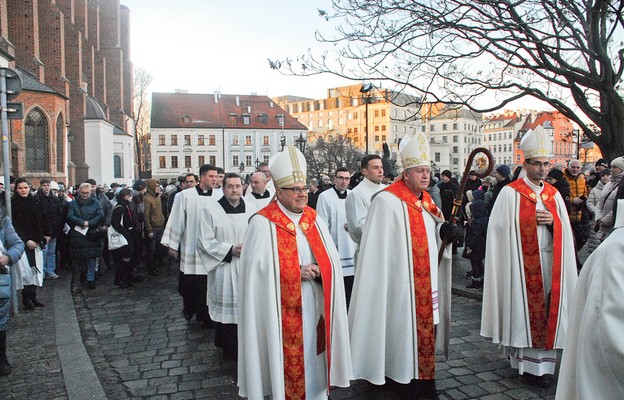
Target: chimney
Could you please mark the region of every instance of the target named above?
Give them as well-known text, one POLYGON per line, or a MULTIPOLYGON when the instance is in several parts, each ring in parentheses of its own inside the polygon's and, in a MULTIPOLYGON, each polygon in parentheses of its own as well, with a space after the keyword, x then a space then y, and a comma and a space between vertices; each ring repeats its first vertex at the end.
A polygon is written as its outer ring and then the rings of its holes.
POLYGON ((218 104, 218 100, 220 96, 219 92, 217 91, 215 91, 214 94, 214 100, 215 104, 218 104))
POLYGON ((236 106, 240 106, 240 97, 238 96, 236 96, 236 106))

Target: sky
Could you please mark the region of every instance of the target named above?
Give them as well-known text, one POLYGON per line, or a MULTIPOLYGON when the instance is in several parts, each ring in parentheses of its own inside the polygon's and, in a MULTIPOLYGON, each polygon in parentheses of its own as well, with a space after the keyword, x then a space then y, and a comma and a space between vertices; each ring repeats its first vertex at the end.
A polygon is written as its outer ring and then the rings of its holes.
POLYGON ((187 90, 191 93, 212 93, 216 91, 226 94, 246 94, 255 93, 272 97, 286 94, 314 98, 326 98, 328 88, 354 83, 331 75, 307 77, 284 76, 280 72, 270 69, 267 59, 296 58, 312 47, 319 48, 314 36, 316 29, 329 34, 333 29, 330 23, 319 16, 318 9, 330 9, 330 0, 301 1, 285 0, 241 0, 231 1, 209 0, 121 0, 121 4, 130 8, 131 44, 131 59, 135 67, 145 69, 154 77, 150 92, 173 92, 177 89, 187 90))

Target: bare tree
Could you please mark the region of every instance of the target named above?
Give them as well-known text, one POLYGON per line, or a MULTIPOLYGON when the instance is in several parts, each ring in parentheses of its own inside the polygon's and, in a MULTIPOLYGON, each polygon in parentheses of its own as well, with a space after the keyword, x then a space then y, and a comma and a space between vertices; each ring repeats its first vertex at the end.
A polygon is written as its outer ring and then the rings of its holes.
POLYGON ((359 161, 363 155, 351 142, 351 138, 340 134, 334 131, 320 132, 311 132, 307 135, 310 143, 305 150, 305 155, 307 162, 307 170, 308 178, 317 178, 324 174, 330 176, 334 174, 337 168, 342 167, 346 167, 353 173, 360 170, 359 161))
POLYGON ((462 105, 481 113, 497 110, 527 95, 544 101, 579 125, 585 136, 597 144, 608 160, 624 154, 624 102, 619 92, 624 69, 623 16, 624 0, 419 0, 372 1, 368 0, 333 0, 333 12, 318 10, 321 17, 338 25, 334 38, 317 34, 318 41, 331 44, 331 50, 319 54, 312 51, 295 59, 270 60, 270 66, 283 72, 306 75, 327 72, 351 79, 378 80, 395 85, 398 90, 408 89, 422 94, 428 101, 462 105), (482 99, 489 94, 495 102, 486 105, 482 99))
POLYGON ((133 84, 134 94, 133 105, 134 107, 133 114, 135 133, 135 141, 136 157, 139 176, 140 178, 147 169, 146 160, 149 152, 150 118, 150 109, 148 95, 149 87, 153 80, 152 75, 147 71, 141 68, 137 68, 134 72, 134 79, 133 84))

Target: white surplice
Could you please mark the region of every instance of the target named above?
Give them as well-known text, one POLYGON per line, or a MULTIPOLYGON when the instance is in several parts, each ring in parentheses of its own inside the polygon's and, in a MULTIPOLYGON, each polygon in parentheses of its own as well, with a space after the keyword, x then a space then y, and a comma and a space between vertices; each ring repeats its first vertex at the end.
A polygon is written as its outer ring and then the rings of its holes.
POLYGON ((366 221, 366 217, 370 206, 373 195, 386 187, 385 185, 380 184, 376 184, 365 177, 351 192, 347 199, 345 206, 348 224, 349 234, 354 242, 358 244, 361 242, 363 232, 366 221))
MULTIPOLYGON (((480 334, 501 345, 505 354, 510 354, 512 367, 518 368, 520 374, 527 372, 536 375, 553 374, 556 362, 556 351, 532 348, 532 340, 524 272, 520 231, 520 195, 513 187, 505 186, 499 194, 489 219, 486 248, 484 286, 480 334)), ((559 216, 562 224, 562 251, 561 292, 554 349, 562 349, 565 343, 568 307, 577 279, 574 240, 565 205, 558 191, 555 196, 557 210, 547 210, 559 216)), ((548 305, 552 282, 553 236, 545 225, 537 225, 537 233, 540 251, 545 300, 548 305)), ((532 184, 525 176, 524 181, 537 195, 536 210, 546 210, 540 196, 543 186, 532 184)))
MULTIPOLYGON (((244 242, 239 273, 238 368, 239 395, 255 400, 270 396, 274 399, 283 399, 285 395, 280 288, 280 272, 276 226, 260 214, 251 218, 244 242)), ((330 259, 332 270, 331 316, 323 316, 331 320, 331 366, 330 377, 332 386, 347 387, 351 376, 351 368, 344 288, 339 257, 325 223, 317 217, 316 223, 330 259)), ((303 281, 302 286, 302 301, 306 396, 307 400, 327 400, 327 369, 325 352, 317 355, 316 327, 320 317, 324 314, 322 285, 313 281, 303 281)), ((289 212, 279 203, 280 209, 297 225, 297 248, 300 265, 308 264, 315 261, 307 240, 298 225, 300 215, 289 212)))
POLYGON ((238 274, 240 261, 240 257, 232 257, 230 262, 223 261, 233 246, 242 243, 248 226, 248 220, 257 210, 256 206, 245 202, 245 213, 226 213, 221 206, 203 209, 199 219, 199 234, 197 244, 201 260, 208 273, 207 300, 210 316, 215 321, 227 324, 237 324, 238 282, 238 274))
MULTIPOLYGON (((346 205, 346 199, 340 199, 337 194, 334 187, 324 191, 319 195, 317 203, 316 210, 319 216, 324 219, 327 224, 333 240, 340 254, 343 271, 343 276, 354 276, 354 258, 357 245, 351 238, 348 232, 345 228, 345 224, 347 224, 345 203, 346 205)), ((347 198, 351 195, 351 191, 347 190, 347 198)))
POLYGON ((254 196, 251 190, 249 187, 248 191, 244 197, 244 201, 248 204, 252 203, 253 204, 257 207, 257 211, 263 208, 269 204, 273 198, 273 193, 272 195, 270 190, 269 192, 269 196, 265 198, 261 198, 259 199, 254 196))
POLYGON ((624 302, 624 231, 624 200, 619 200, 618 211, 618 220, 612 233, 591 255, 583 265, 570 309, 566 346, 563 352, 555 400, 591 400, 596 399, 615 400, 624 399, 624 302))
MULTIPOLYGON (((349 323, 354 379, 364 379, 376 385, 385 384, 385 376, 404 384, 419 378, 416 306, 410 225, 407 205, 391 192, 383 191, 374 196, 367 218, 358 256, 353 291, 349 311, 349 323)), ((444 321, 439 312, 450 309, 450 304, 442 304, 439 300, 450 301, 451 252, 449 245, 445 250, 442 262, 438 267, 438 253, 441 243, 438 233, 439 226, 443 221, 423 209, 422 213, 427 234, 430 265, 434 324, 444 321)), ((436 347, 440 350, 445 329, 450 329, 439 324, 436 347)))
POLYGON ((199 249, 197 245, 197 240, 199 233, 199 217, 204 208, 212 209, 221 208, 213 196, 200 196, 196 188, 188 188, 178 193, 175 198, 171 212, 164 231, 161 243, 164 246, 177 251, 179 248, 180 264, 180 270, 186 275, 206 275, 207 271, 200 258, 199 249))

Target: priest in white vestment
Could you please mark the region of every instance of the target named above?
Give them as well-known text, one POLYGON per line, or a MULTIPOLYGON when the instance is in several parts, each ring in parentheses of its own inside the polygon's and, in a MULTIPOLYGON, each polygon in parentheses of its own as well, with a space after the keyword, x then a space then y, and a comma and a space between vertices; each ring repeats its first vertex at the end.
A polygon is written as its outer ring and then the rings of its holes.
POLYGON ((364 178, 351 192, 347 199, 345 206, 348 225, 349 234, 354 242, 359 245, 361 241, 368 211, 371 201, 373 195, 386 187, 382 183, 384 172, 381 157, 377 155, 371 154, 363 157, 361 161, 361 172, 364 178))
POLYGON ((346 200, 350 194, 348 187, 351 175, 347 168, 342 167, 337 169, 334 176, 334 186, 324 191, 319 195, 316 208, 318 215, 327 223, 333 240, 340 254, 345 287, 346 303, 348 309, 351 295, 354 277, 354 260, 356 248, 356 243, 351 238, 348 232, 348 226, 346 218, 346 210, 345 206, 346 200))
POLYGON ((244 199, 247 204, 253 203, 257 208, 257 209, 261 209, 268 205, 273 198, 273 194, 267 188, 267 179, 265 174, 261 172, 257 172, 253 174, 252 173, 250 186, 247 191, 245 195, 244 199))
POLYGON ((451 235, 452 230, 444 220, 441 211, 433 202, 427 191, 430 178, 429 141, 425 134, 419 134, 412 138, 403 138, 401 144, 401 157, 404 168, 400 179, 374 196, 367 216, 357 261, 354 286, 349 313, 349 322, 354 378, 366 380, 376 385, 387 384, 403 398, 436 398, 435 377, 435 351, 444 345, 445 330, 449 329, 450 307, 451 246, 445 247, 442 264, 438 265, 438 254, 442 241, 440 233, 451 235))
POLYGON ((197 243, 199 250, 200 258, 208 272, 207 303, 211 319, 216 322, 215 335, 215 345, 223 349, 223 355, 226 360, 236 360, 237 349, 238 287, 238 274, 242 244, 248 225, 248 220, 257 210, 256 205, 247 203, 241 198, 243 189, 241 177, 233 172, 224 175, 222 187, 224 196, 218 200, 219 207, 203 208, 200 218, 200 232, 197 243))
POLYGON ((181 191, 176 195, 169 218, 165 227, 161 244, 169 249, 170 256, 180 260, 180 269, 178 290, 183 299, 183 315, 189 321, 195 314, 197 321, 203 322, 206 327, 212 326, 206 301, 207 285, 207 271, 201 260, 197 243, 200 216, 203 209, 220 207, 213 196, 212 186, 216 183, 217 167, 205 163, 200 169, 200 181, 198 185, 181 191))
POLYGON ((242 249, 239 277, 238 362, 238 383, 240 395, 252 399, 263 399, 268 396, 273 399, 297 399, 316 400, 327 399, 330 386, 349 386, 351 370, 345 300, 340 258, 325 224, 307 204, 305 157, 293 146, 288 146, 271 160, 271 171, 275 181, 277 200, 256 213, 251 219, 242 249))
POLYGON ((556 188, 545 182, 550 165, 550 141, 545 131, 528 131, 522 139, 521 146, 525 159, 523 166, 527 174, 502 188, 491 212, 487 238, 481 328, 481 335, 500 345, 504 353, 509 356, 512 368, 517 369, 523 381, 539 387, 548 387, 551 383, 550 376, 554 374, 556 362, 556 350, 564 347, 566 335, 568 309, 577 279, 574 239, 564 201, 556 188))
POLYGON ((568 335, 559 373, 556 400, 592 400, 597 399, 614 400, 624 399, 624 301, 624 223, 624 199, 619 199, 617 206, 617 218, 614 225, 615 229, 607 238, 590 256, 583 265, 575 291, 569 314, 568 335))

